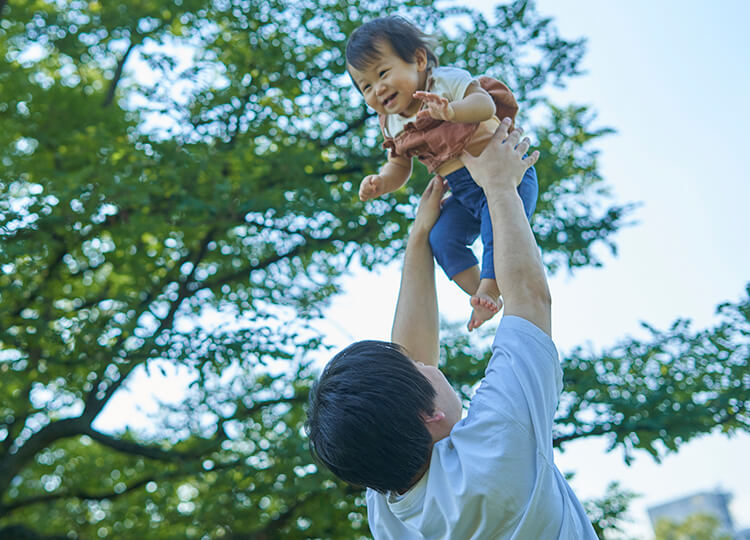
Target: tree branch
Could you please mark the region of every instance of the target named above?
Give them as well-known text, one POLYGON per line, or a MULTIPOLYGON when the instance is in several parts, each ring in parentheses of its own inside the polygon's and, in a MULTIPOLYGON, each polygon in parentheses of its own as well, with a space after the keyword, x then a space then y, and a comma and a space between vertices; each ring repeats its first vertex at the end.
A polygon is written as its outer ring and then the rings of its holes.
MULTIPOLYGON (((294 403, 301 404, 306 403, 306 398, 296 394, 294 396, 287 398, 277 398, 261 401, 254 402, 252 406, 243 408, 243 413, 240 417, 247 417, 264 408, 272 405, 294 403)), ((239 415, 234 415, 231 419, 237 419, 239 415)))
MULTIPOLYGON (((229 140, 226 144, 226 148, 231 151, 236 145, 239 136, 241 132, 240 125, 241 127, 240 117, 242 116, 242 112, 249 103, 251 98, 254 94, 248 93, 241 98, 241 106, 237 108, 240 112, 236 117, 236 125, 234 131, 231 135, 229 140)), ((227 123, 228 126, 228 120, 227 123)))
MULTIPOLYGON (((177 262, 158 284, 154 287, 138 307, 139 313, 132 318, 130 331, 134 330, 141 315, 149 309, 150 304, 154 301, 164 288, 168 284, 174 280, 182 265, 186 262, 193 262, 193 270, 185 281, 189 281, 194 274, 200 261, 205 255, 207 247, 216 231, 215 227, 209 231, 202 242, 197 255, 192 257, 190 252, 177 262)), ((104 368, 100 373, 86 399, 84 413, 97 414, 121 385, 136 366, 132 361, 125 370, 120 372, 119 380, 111 382, 102 398, 97 397, 99 385, 104 381, 104 368)), ((172 324, 175 311, 185 297, 181 294, 172 304, 170 311, 147 343, 152 343, 155 337, 165 330, 167 326, 172 324)), ((120 350, 130 332, 122 332, 117 342, 110 351, 113 356, 120 350)), ((180 289, 181 293, 184 288, 184 282, 180 289)), ((141 350, 148 348, 145 343, 141 350)))
MULTIPOLYGON (((20 414, 16 414, 14 411, 14 420, 8 424, 4 424, 7 426, 7 434, 6 438, 3 442, 3 449, 2 456, 4 457, 8 454, 13 443, 18 436, 27 419, 32 413, 32 412, 28 410, 20 414)), ((26 388, 24 395, 28 396, 31 390, 32 386, 30 383, 26 388)))
POLYGON ((102 106, 104 108, 108 107, 113 101, 117 85, 118 85, 122 75, 124 67, 129 55, 137 45, 137 41, 131 41, 126 51, 118 62, 114 77, 111 82, 106 96, 102 106))
POLYGON ((22 302, 11 315, 13 318, 20 316, 24 309, 30 306, 33 301, 38 295, 53 273, 62 262, 67 251, 63 238, 53 233, 52 237, 62 243, 62 249, 60 249, 53 261, 47 265, 46 271, 39 281, 36 287, 28 293, 22 302))
POLYGON ((324 148, 332 144, 336 138, 340 137, 364 125, 369 118, 373 117, 376 113, 369 113, 365 107, 363 115, 357 119, 357 120, 331 135, 328 139, 317 141, 320 147, 324 148))
POLYGON ((581 438, 603 435, 611 432, 613 430, 605 430, 602 425, 598 425, 586 430, 576 429, 573 433, 565 435, 561 435, 553 438, 553 447, 560 448, 564 443, 581 438))
POLYGON ((155 480, 154 476, 144 478, 127 487, 121 491, 95 494, 84 491, 61 491, 54 493, 33 496, 4 506, 0 506, 0 515, 8 514, 20 508, 40 503, 45 503, 66 498, 76 498, 84 500, 96 500, 113 499, 140 488, 144 486, 148 483, 155 480))
POLYGON ((309 492, 304 496, 296 499, 294 503, 289 506, 287 510, 271 521, 262 528, 248 533, 235 533, 230 538, 234 540, 271 540, 275 538, 279 538, 279 530, 292 518, 296 511, 315 495, 313 492, 309 492))
POLYGON ((118 452, 144 457, 155 460, 170 462, 180 462, 201 457, 203 454, 195 453, 185 453, 172 450, 166 450, 158 446, 141 444, 133 441, 129 441, 105 434, 91 428, 85 430, 85 435, 103 445, 113 449, 118 452))
MULTIPOLYGON (((196 254, 190 259, 188 254, 181 261, 189 260, 192 264, 192 269, 189 275, 183 279, 178 292, 177 298, 171 302, 170 309, 158 327, 144 344, 141 350, 149 351, 149 349, 159 335, 172 327, 177 310, 190 291, 189 285, 193 280, 199 264, 206 255, 208 246, 216 233, 216 228, 211 228, 201 242, 196 254)), ((86 400, 84 414, 90 414, 97 415, 112 396, 119 388, 138 364, 132 361, 120 374, 117 380, 110 383, 101 398, 96 397, 98 393, 97 389, 103 380, 104 369, 100 374, 86 400)), ((154 299, 167 283, 172 281, 171 277, 184 263, 173 266, 173 271, 169 273, 161 283, 160 287, 154 289, 146 300, 141 303, 141 313, 146 310, 154 299)), ((121 347, 124 342, 126 333, 124 332, 113 349, 113 353, 121 347)), ((135 326, 139 317, 134 317, 133 324, 135 326)))
POLYGON ((195 274, 201 261, 205 258, 209 245, 213 239, 217 229, 212 227, 203 239, 196 255, 192 261, 192 268, 190 274, 183 279, 178 290, 177 298, 171 304, 169 311, 162 321, 158 329, 154 332, 153 336, 158 336, 164 331, 171 328, 177 311, 182 302, 188 295, 191 291, 190 285, 194 282, 195 274))
MULTIPOLYGON (((63 490, 53 493, 37 495, 5 505, 0 505, 0 516, 6 515, 16 510, 35 504, 44 503, 67 498, 76 498, 82 500, 110 500, 134 491, 144 486, 150 482, 159 482, 192 474, 208 472, 198 467, 171 471, 161 474, 150 475, 139 480, 121 490, 115 492, 97 493, 90 493, 84 490, 75 491, 63 490)), ((210 471, 230 469, 239 465, 246 465, 244 458, 229 462, 216 464, 210 471)), ((4 538, 1 534, 0 538, 4 538)))
MULTIPOLYGON (((223 442, 227 437, 226 433, 206 440, 206 444, 203 444, 191 451, 183 452, 167 449, 154 445, 149 445, 123 439, 103 433, 90 427, 83 433, 99 443, 121 453, 134 455, 165 462, 176 463, 200 460, 223 442)), ((307 400, 301 396, 296 395, 289 398, 278 398, 255 402, 249 407, 243 407, 235 414, 229 418, 222 419, 220 423, 247 417, 266 407, 287 403, 303 403, 307 400)))
POLYGON ((212 289, 223 284, 247 275, 254 270, 263 269, 274 263, 284 259, 293 257, 301 252, 306 244, 300 244, 288 252, 281 254, 277 254, 264 260, 255 265, 250 265, 228 274, 217 277, 212 280, 207 280, 199 283, 201 288, 205 288, 212 289))
MULTIPOLYGON (((653 426, 653 421, 638 423, 627 425, 616 425, 612 422, 606 422, 612 425, 608 428, 605 428, 605 424, 599 424, 592 426, 588 429, 577 429, 572 433, 565 435, 554 437, 553 442, 553 447, 559 447, 563 444, 577 439, 604 435, 608 434, 625 433, 638 435, 640 433, 658 433, 665 427, 661 426, 653 426)), ((727 412, 718 418, 714 418, 712 426, 721 426, 734 420, 745 410, 740 406, 736 412, 727 412)), ((696 429, 696 434, 700 433, 696 429)))
POLYGON ((69 540, 69 537, 56 535, 49 536, 40 534, 33 530, 28 528, 24 525, 13 524, 2 528, 0 528, 0 538, 4 539, 23 540, 69 540))
POLYGON ((0 463, 0 494, 5 493, 13 478, 23 466, 41 450, 54 441, 82 433, 87 427, 87 419, 83 417, 77 417, 51 422, 34 434, 20 447, 16 453, 5 456, 0 463))

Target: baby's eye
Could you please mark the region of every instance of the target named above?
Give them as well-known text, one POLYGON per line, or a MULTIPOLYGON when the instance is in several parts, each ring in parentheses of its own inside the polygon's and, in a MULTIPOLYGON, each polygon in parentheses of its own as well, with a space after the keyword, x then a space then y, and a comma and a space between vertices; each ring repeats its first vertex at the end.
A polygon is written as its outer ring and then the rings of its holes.
POLYGON ((379 72, 379 76, 382 77, 383 77, 385 73, 387 73, 388 70, 383 70, 379 72))
POLYGON ((370 89, 370 85, 368 84, 366 85, 362 88, 362 91, 364 92, 370 89))

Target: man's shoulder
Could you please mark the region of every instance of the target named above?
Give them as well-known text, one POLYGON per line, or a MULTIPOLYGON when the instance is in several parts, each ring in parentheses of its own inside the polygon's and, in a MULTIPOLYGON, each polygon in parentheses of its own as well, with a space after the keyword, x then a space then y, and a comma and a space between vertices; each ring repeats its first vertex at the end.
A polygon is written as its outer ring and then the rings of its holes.
POLYGON ((470 413, 474 410, 495 416, 498 430, 519 429, 531 436, 540 450, 546 454, 551 453, 552 422, 562 387, 562 371, 554 343, 547 334, 532 323, 522 318, 508 315, 503 317, 492 344, 492 353, 483 378, 471 403, 470 413))

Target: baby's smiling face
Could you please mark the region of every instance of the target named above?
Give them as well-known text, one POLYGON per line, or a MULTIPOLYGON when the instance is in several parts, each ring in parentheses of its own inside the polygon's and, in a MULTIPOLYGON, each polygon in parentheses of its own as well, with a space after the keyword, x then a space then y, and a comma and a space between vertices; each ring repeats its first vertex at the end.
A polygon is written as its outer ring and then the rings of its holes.
POLYGON ((353 79, 362 93, 367 104, 379 114, 400 114, 407 117, 413 116, 419 109, 422 102, 414 98, 414 92, 424 89, 427 69, 427 58, 424 50, 418 48, 413 62, 407 62, 398 55, 387 41, 381 40, 378 44, 378 49, 380 53, 377 58, 361 71, 348 64, 348 69, 353 79))

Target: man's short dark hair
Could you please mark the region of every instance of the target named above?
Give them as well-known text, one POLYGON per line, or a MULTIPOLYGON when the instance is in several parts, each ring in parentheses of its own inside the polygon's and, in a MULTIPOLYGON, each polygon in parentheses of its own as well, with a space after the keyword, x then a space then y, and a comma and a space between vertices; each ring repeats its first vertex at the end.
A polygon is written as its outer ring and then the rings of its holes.
POLYGON ((389 43, 402 60, 409 63, 414 63, 418 48, 424 49, 426 53, 429 67, 434 67, 438 66, 438 59, 432 49, 435 41, 403 17, 395 16, 389 16, 372 20, 357 28, 351 35, 347 43, 345 56, 347 63, 358 70, 363 70, 379 58, 381 54, 378 47, 378 43, 383 40, 389 43))
POLYGON ((338 477, 354 485, 369 487, 382 493, 406 490, 427 462, 432 443, 431 436, 424 423, 423 416, 433 414, 435 391, 428 379, 419 371, 414 363, 397 344, 378 341, 361 341, 351 345, 335 356, 327 365, 311 390, 306 427, 313 455, 338 477))

